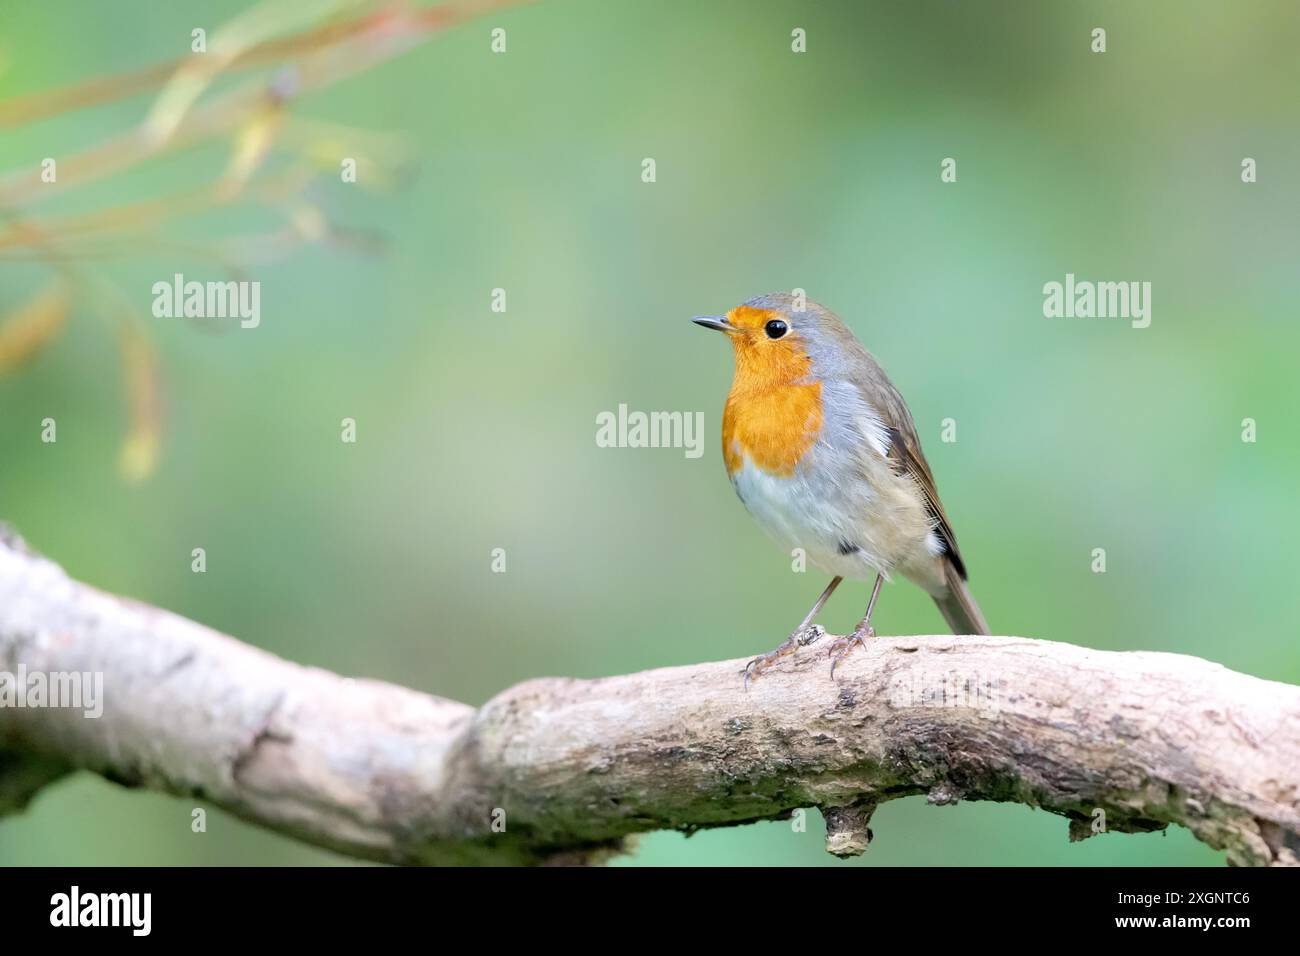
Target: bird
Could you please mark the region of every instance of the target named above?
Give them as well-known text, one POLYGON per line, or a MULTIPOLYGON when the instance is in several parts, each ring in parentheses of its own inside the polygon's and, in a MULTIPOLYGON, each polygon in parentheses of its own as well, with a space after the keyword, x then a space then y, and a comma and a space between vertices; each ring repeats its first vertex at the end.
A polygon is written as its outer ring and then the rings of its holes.
POLYGON ((822 637, 815 619, 844 578, 874 582, 864 616, 853 631, 830 645, 831 674, 851 651, 876 635, 870 621, 883 585, 895 572, 925 590, 934 600, 953 634, 990 634, 987 623, 968 585, 966 565, 939 496, 908 406, 880 365, 835 313, 800 294, 779 292, 754 297, 721 316, 695 316, 694 324, 726 334, 734 350, 735 369, 722 420, 722 459, 737 496, 760 526, 787 550, 802 549, 808 563, 833 577, 791 636, 770 652, 753 658, 743 670, 746 686, 781 658, 822 637))

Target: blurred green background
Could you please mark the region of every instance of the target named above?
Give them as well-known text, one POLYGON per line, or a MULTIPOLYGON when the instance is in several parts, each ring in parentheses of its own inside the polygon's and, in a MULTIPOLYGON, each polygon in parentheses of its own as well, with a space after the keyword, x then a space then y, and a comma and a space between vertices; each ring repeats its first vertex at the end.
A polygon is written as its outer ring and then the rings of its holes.
MULTIPOLYGON (((115 468, 128 413, 113 332, 78 302, 66 329, 31 365, 0 380, 0 515, 70 574, 108 590, 167 607, 286 657, 479 704, 511 683, 539 675, 594 676, 757 653, 781 641, 826 582, 821 574, 795 572, 735 500, 720 461, 718 433, 732 361, 726 344, 686 320, 724 310, 757 293, 800 287, 842 315, 907 397, 994 632, 1111 648, 1194 654, 1263 678, 1300 682, 1296 475, 1299 463, 1300 28, 1294 2, 545 2, 487 15, 358 77, 302 99, 294 114, 408 136, 417 176, 387 194, 342 184, 328 169, 312 193, 332 220, 384 235, 381 255, 313 244, 249 274, 262 282, 262 327, 215 334, 181 320, 153 319, 150 286, 180 270, 190 278, 223 278, 211 263, 170 248, 89 264, 120 289, 162 357, 166 429, 157 474, 139 486, 124 482, 115 468), (595 415, 626 402, 633 410, 703 410, 708 439, 697 461, 674 449, 601 449, 595 443, 595 415), (1079 278, 1153 283, 1153 322, 1043 318, 1041 286, 1073 271, 1079 278), (488 53, 488 29, 508 29, 508 54, 488 53), (1242 184, 1240 163, 1249 156, 1260 170, 1257 184, 1242 184), (41 444, 38 423, 58 420, 57 444, 41 444), (354 417, 355 446, 339 442, 339 419, 354 417), (190 550, 204 546, 208 572, 190 573, 190 550), (958 159, 958 182, 942 185, 938 165, 958 159), (790 30, 807 30, 808 53, 790 52, 790 30), (943 418, 957 419, 958 442, 938 440, 943 418), (1241 441, 1241 419, 1258 420, 1258 443, 1241 441), (1108 29, 1108 53, 1093 54, 1089 34, 1108 29), (1092 549, 1107 549, 1108 573, 1091 572, 1092 549), (505 315, 489 311, 491 289, 509 295, 505 315), (657 160, 657 183, 641 182, 641 159, 657 160), (492 549, 505 548, 508 573, 490 569, 492 549)), ((873 822, 876 840, 860 861, 838 864, 822 848, 822 825, 811 813, 807 834, 776 824, 642 839, 631 864, 824 864, 862 866, 899 864, 1218 864, 1221 858, 1185 833, 1107 836, 1070 846, 1064 820, 1016 804, 928 808, 920 797, 884 805, 873 822)), ((214 812, 205 835, 190 833, 190 801, 128 791, 82 774, 44 792, 25 815, 0 822, 0 861, 9 864, 282 864, 347 862, 214 812)), ((190 29, 225 22, 246 3, 0 2, 0 99, 177 57, 188 51, 190 29)), ((148 96, 0 133, 0 170, 34 167, 138 122, 148 96)), ((80 212, 213 177, 229 156, 229 141, 68 192, 39 212, 80 212)), ((874 622, 881 633, 940 633, 938 611, 911 585, 888 587, 874 622)), ((0 309, 16 309, 49 275, 43 265, 1 259, 0 309)), ((250 232, 275 220, 260 209, 177 224, 178 235, 250 232)), ((822 620, 835 631, 851 627, 863 606, 865 585, 842 588, 822 620)))

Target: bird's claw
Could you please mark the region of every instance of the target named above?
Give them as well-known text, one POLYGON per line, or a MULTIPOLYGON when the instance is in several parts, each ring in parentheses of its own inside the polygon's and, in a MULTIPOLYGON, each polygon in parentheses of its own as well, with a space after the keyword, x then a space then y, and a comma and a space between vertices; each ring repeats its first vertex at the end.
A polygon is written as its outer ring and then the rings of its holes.
POLYGON ((761 675, 766 668, 781 657, 794 651, 796 643, 793 639, 789 639, 772 651, 754 658, 748 662, 741 672, 744 677, 744 684, 746 691, 751 681, 761 675))
POLYGON ((837 667, 852 650, 855 646, 865 646, 866 639, 876 637, 876 632, 869 626, 864 629, 855 630, 853 634, 838 638, 828 649, 828 657, 833 657, 830 675, 833 679, 837 667))
POLYGON ((795 631, 780 645, 772 651, 754 658, 747 663, 740 673, 744 676, 745 688, 775 661, 794 652, 798 647, 811 645, 825 635, 825 630, 818 624, 795 631))

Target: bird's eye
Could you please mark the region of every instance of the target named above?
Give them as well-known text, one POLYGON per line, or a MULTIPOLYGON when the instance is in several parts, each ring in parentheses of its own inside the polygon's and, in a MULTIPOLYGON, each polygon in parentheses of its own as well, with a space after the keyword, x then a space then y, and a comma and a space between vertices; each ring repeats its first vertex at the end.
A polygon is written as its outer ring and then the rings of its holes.
POLYGON ((767 322, 764 328, 766 335, 771 339, 778 339, 782 337, 787 333, 788 329, 786 322, 778 319, 774 319, 767 322))

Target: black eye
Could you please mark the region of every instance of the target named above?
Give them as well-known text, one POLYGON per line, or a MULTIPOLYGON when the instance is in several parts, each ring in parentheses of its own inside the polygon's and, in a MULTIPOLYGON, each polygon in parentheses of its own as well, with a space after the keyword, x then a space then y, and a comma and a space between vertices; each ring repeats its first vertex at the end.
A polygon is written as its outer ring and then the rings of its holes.
POLYGON ((771 339, 778 339, 783 337, 789 329, 785 321, 774 319, 767 322, 764 328, 766 335, 771 339))

